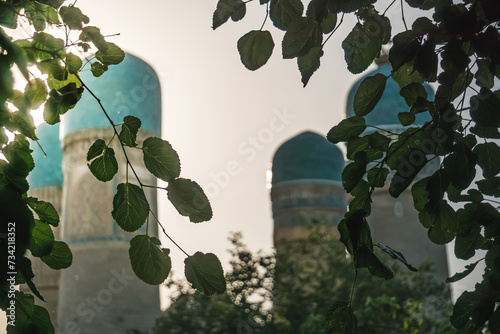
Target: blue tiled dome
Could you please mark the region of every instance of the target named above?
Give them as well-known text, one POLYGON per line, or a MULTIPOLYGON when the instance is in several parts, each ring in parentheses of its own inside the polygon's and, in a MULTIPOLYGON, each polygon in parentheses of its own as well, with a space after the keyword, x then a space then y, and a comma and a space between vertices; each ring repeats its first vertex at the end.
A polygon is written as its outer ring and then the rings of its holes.
MULTIPOLYGON (((364 117, 367 124, 376 126, 385 125, 397 125, 401 126, 397 116, 399 112, 406 112, 410 110, 404 99, 399 93, 400 87, 390 76, 387 81, 384 93, 376 106, 369 114, 364 117)), ((346 109, 346 118, 348 118, 355 115, 353 108, 354 95, 364 78, 380 73, 389 76, 391 72, 391 66, 388 62, 380 65, 375 69, 364 76, 353 85, 348 95, 346 109)), ((426 121, 430 121, 432 117, 427 113, 421 113, 416 115, 416 124, 423 125, 426 121)), ((431 87, 428 84, 424 85, 428 95, 428 100, 433 100, 434 93, 431 87)))
POLYGON ((44 123, 39 126, 36 130, 36 134, 39 139, 39 143, 47 155, 45 156, 38 144, 31 142, 32 155, 33 155, 35 166, 34 170, 28 175, 28 181, 31 189, 52 186, 60 186, 63 184, 62 161, 62 152, 61 143, 59 139, 59 124, 51 125, 44 123))
MULTIPOLYGON (((122 123, 125 116, 132 115, 140 118, 142 122, 141 128, 161 136, 161 92, 159 79, 154 70, 146 63, 137 57, 127 53, 122 63, 110 67, 101 77, 95 78, 90 71, 81 72, 81 77, 84 82, 101 101, 106 110, 115 124, 122 123)), ((63 137, 68 134, 82 129, 98 127, 108 127, 109 123, 99 105, 89 92, 85 91, 76 107, 63 116, 61 133, 63 137)))
POLYGON ((316 133, 306 131, 290 139, 280 146, 274 155, 272 169, 272 185, 287 181, 311 179, 336 181, 341 182, 341 175, 345 162, 342 152, 333 144, 327 141, 326 138, 316 133))

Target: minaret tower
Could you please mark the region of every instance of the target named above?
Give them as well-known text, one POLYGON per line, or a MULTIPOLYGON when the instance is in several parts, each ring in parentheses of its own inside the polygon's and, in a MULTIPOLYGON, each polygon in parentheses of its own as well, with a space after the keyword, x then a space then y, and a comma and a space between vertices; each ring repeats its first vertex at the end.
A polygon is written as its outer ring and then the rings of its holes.
MULTIPOLYGON (((36 167, 28 176, 28 180, 30 187, 29 196, 35 197, 42 201, 50 202, 55 208, 60 215, 61 213, 61 201, 63 180, 62 167, 62 152, 61 143, 59 139, 59 124, 54 125, 42 124, 36 129, 36 133, 43 151, 36 143, 32 142, 31 147, 33 151, 33 157, 36 167)), ((46 299, 46 304, 35 297, 36 303, 46 308, 49 313, 56 332, 57 332, 57 309, 59 289, 60 270, 54 270, 49 267, 38 258, 31 257, 35 283, 42 296, 46 299)), ((56 240, 60 240, 60 227, 52 228, 56 240)), ((27 292, 30 289, 26 287, 27 292)))
POLYGON ((309 219, 318 219, 326 225, 332 224, 332 231, 338 233, 336 227, 346 211, 346 195, 341 183, 341 174, 345 162, 342 152, 334 145, 327 141, 325 137, 313 132, 308 131, 302 133, 287 141, 279 147, 274 156, 272 166, 272 182, 271 195, 274 226, 274 244, 278 252, 284 241, 298 238, 305 237, 305 225, 309 219))
MULTIPOLYGON (((131 268, 128 252, 130 240, 136 233, 128 233, 119 228, 111 215, 113 198, 117 185, 126 181, 126 162, 116 137, 112 145, 118 161, 119 171, 112 181, 106 182, 98 181, 91 173, 87 165, 86 157, 89 147, 99 138, 109 143, 114 133, 97 102, 86 90, 74 110, 70 110, 64 117, 61 124, 61 135, 63 146, 63 170, 64 176, 62 222, 62 240, 68 244, 73 254, 73 264, 61 273, 58 313, 59 330, 63 333, 102 334, 124 334, 130 329, 147 330, 154 324, 154 320, 160 315, 159 287, 148 285, 137 278, 131 268)), ((131 115, 139 117, 143 123, 137 139, 139 147, 147 136, 161 136, 161 93, 159 80, 155 72, 146 62, 127 53, 124 61, 116 66, 112 66, 100 78, 94 79, 89 71, 82 74, 82 80, 100 99, 115 124, 122 124, 124 116, 131 115)), ((148 172, 143 163, 141 150, 128 149, 127 154, 142 182, 151 185, 156 185, 156 179, 148 172)), ((156 189, 147 188, 145 192, 152 210, 156 212, 156 189)), ((157 228, 155 219, 149 219, 149 235, 153 235, 157 228)), ((133 174, 129 171, 129 182, 135 182, 133 174)), ((145 233, 145 224, 138 233, 145 233)))
MULTIPOLYGON (((372 233, 373 242, 387 245, 394 249, 403 253, 408 262, 417 267, 425 260, 431 260, 436 270, 436 278, 443 283, 448 274, 445 246, 433 244, 428 238, 426 231, 419 222, 418 212, 414 207, 411 191, 411 185, 397 198, 391 197, 388 190, 390 178, 389 176, 385 187, 377 189, 372 196, 373 200, 371 214, 367 219, 372 233)), ((377 105, 365 118, 366 124, 376 126, 381 129, 395 133, 401 133, 408 127, 403 127, 398 120, 398 113, 409 111, 409 107, 399 93, 400 87, 393 79, 389 77, 383 95, 377 105)), ((348 95, 346 110, 346 117, 354 116, 353 105, 354 95, 362 80, 366 77, 379 73, 389 76, 392 71, 386 57, 379 60, 377 68, 369 72, 354 84, 348 95)), ((434 173, 439 167, 439 159, 434 159, 416 176, 415 182, 434 173)), ((420 126, 432 119, 428 113, 421 113, 416 115, 416 125, 420 126)), ((434 93, 429 85, 424 85, 429 100, 433 99, 434 93)))

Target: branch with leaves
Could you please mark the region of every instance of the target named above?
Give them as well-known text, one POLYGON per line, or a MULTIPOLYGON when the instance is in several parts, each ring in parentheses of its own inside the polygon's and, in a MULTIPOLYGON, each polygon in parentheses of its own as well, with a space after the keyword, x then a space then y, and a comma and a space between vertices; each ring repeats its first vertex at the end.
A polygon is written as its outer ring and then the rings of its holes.
MULTIPOLYGON (((212 216, 210 204, 202 189, 196 182, 180 177, 180 161, 176 152, 167 141, 156 137, 147 138, 139 148, 136 139, 142 120, 132 116, 125 116, 122 124, 115 125, 100 100, 80 78, 78 73, 89 68, 95 77, 99 77, 111 66, 120 64, 126 55, 117 45, 106 40, 98 28, 88 25, 90 19, 73 5, 62 6, 63 0, 18 1, 0 1, 0 148, 4 158, 0 162, 1 239, 0 244, 5 260, 1 273, 0 306, 5 312, 14 300, 16 307, 15 323, 8 325, 8 333, 36 332, 41 333, 55 333, 48 312, 42 307, 34 304, 34 297, 45 300, 36 287, 36 280, 28 254, 39 258, 52 269, 63 269, 72 265, 72 255, 67 243, 55 240, 52 228, 59 225, 59 215, 52 204, 27 195, 29 188, 27 177, 35 167, 29 140, 37 142, 36 129, 30 112, 42 106, 45 123, 57 124, 61 117, 77 104, 85 90, 94 97, 99 104, 114 133, 110 143, 98 138, 89 149, 87 158, 90 171, 99 181, 106 182, 114 179, 119 167, 111 142, 117 139, 126 160, 126 182, 118 185, 113 201, 112 216, 122 229, 129 232, 137 231, 152 216, 160 225, 163 232, 187 257, 185 261, 186 277, 193 287, 208 295, 225 292, 224 273, 220 262, 214 254, 198 252, 190 256, 169 236, 150 207, 144 193, 144 187, 160 188, 155 185, 143 184, 128 157, 126 148, 142 150, 145 167, 156 177, 169 183, 164 189, 169 199, 181 215, 189 217, 191 221, 197 223, 210 220, 212 216), (13 89, 13 75, 17 69, 28 82, 23 92, 13 89), (4 28, 23 30, 30 36, 23 39, 12 39, 4 28), (13 286, 26 283, 33 294, 9 290, 13 286), (15 223, 15 238, 9 234, 11 223, 15 223), (129 168, 137 184, 129 182, 129 168), (96 50, 94 55, 81 59, 91 50, 96 50), (8 134, 14 135, 14 139, 8 139, 8 134)), ((166 279, 171 269, 170 250, 162 247, 159 239, 148 235, 148 230, 145 235, 136 235, 130 242, 129 255, 133 270, 140 279, 149 284, 158 285, 166 279)))
MULTIPOLYGON (((388 76, 380 73, 365 78, 357 89, 354 99, 354 116, 344 120, 330 130, 326 138, 333 143, 346 142, 349 163, 342 173, 343 188, 353 196, 349 209, 339 226, 342 241, 354 260, 355 269, 367 267, 372 274, 387 278, 394 276, 389 268, 375 256, 367 219, 370 215, 373 190, 389 185, 389 193, 396 198, 410 186, 419 219, 432 242, 443 245, 455 240, 455 256, 467 261, 479 251, 485 252, 483 278, 472 291, 463 293, 457 300, 450 323, 462 333, 477 333, 486 328, 493 333, 500 332, 500 206, 495 198, 499 197, 500 147, 497 143, 500 138, 500 90, 494 90, 500 77, 500 7, 494 0, 470 0, 455 2, 448 0, 408 0, 399 2, 404 31, 393 34, 386 12, 398 2, 392 1, 381 14, 375 7, 382 2, 374 0, 310 0, 304 15, 304 4, 299 0, 261 0, 274 26, 285 32, 282 43, 282 58, 297 58, 304 86, 319 67, 322 54, 323 34, 335 31, 336 17, 352 14, 358 21, 342 43, 348 68, 353 74, 363 73, 381 53, 382 46, 389 43, 389 60, 392 70, 388 76), (408 108, 397 113, 402 132, 367 131, 366 117, 379 102, 389 78, 397 83, 408 108), (424 167, 434 160, 441 161, 438 170, 415 183, 415 178, 424 167), (409 26, 406 21, 405 12, 416 9, 428 11, 409 26), (433 99, 428 96, 423 83, 436 83, 437 90, 433 99), (420 127, 415 121, 418 114, 426 114, 430 120, 420 127), (404 171, 404 162, 410 162, 411 172, 404 171), (480 169, 483 175, 475 175, 480 169)), ((250 71, 263 66, 271 56, 274 45, 269 32, 250 32, 256 37, 248 42, 244 35, 237 44, 242 62, 250 71), (242 40, 246 41, 244 49, 239 46, 242 40)), ((357 333, 356 320, 349 301, 334 303, 326 319, 327 333, 357 333)), ((243 18, 247 4, 240 0, 219 0, 213 19, 214 30, 230 19, 237 21, 243 18)), ((477 262, 468 266, 464 272, 453 275, 447 282, 454 282, 470 274, 476 266, 477 262)))

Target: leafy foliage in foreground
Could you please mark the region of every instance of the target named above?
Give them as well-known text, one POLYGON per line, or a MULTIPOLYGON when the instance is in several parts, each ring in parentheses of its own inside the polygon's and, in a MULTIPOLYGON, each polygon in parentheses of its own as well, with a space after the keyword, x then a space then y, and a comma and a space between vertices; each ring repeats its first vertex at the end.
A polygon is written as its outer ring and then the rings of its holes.
MULTIPOLYGON (((22 0, 18 1, 0 1, 0 149, 3 157, 0 161, 0 227, 0 246, 4 260, 0 276, 0 307, 8 313, 8 333, 55 333, 48 313, 44 308, 34 304, 34 297, 44 300, 37 288, 29 254, 38 258, 52 269, 64 269, 72 264, 72 254, 67 244, 54 238, 52 228, 59 225, 59 216, 53 205, 28 195, 29 185, 26 178, 35 167, 29 140, 38 141, 31 111, 43 106, 44 121, 49 124, 57 124, 62 116, 77 104, 85 90, 100 102, 96 96, 80 78, 78 72, 89 68, 95 77, 99 77, 111 66, 120 64, 126 54, 116 45, 106 40, 99 28, 89 25, 90 19, 73 5, 62 6, 63 0, 22 0), (27 82, 23 92, 13 89, 15 71, 19 71, 27 82), (13 39, 6 28, 24 31, 27 37, 23 39, 13 39), (15 290, 16 286, 24 283, 29 287, 33 295, 15 290), (96 52, 83 60, 76 54, 84 54, 90 51, 96 52), (15 138, 9 140, 8 133, 15 138)), ((119 168, 116 154, 123 154, 127 162, 126 168, 132 170, 138 185, 129 182, 128 173, 125 183, 119 184, 114 198, 112 215, 122 229, 129 232, 137 231, 153 215, 142 188, 157 186, 142 184, 128 158, 125 146, 142 150, 146 167, 156 177, 169 182, 168 197, 181 214, 198 223, 212 218, 210 203, 197 182, 181 178, 179 156, 167 141, 153 137, 147 139, 138 147, 137 134, 141 125, 140 119, 126 115, 121 125, 110 124, 114 130, 113 139, 109 142, 99 139, 88 149, 89 169, 98 180, 106 182, 115 178, 119 168), (111 145, 116 137, 122 152, 115 152, 111 145)), ((161 284, 167 277, 171 268, 169 249, 162 248, 159 240, 146 234, 135 236, 131 241, 129 253, 132 267, 139 278, 149 284, 161 284)), ((208 294, 222 293, 225 287, 222 267, 214 254, 202 254, 211 261, 199 261, 200 252, 191 256, 185 252, 189 264, 186 274, 195 287, 208 294)), ((104 118, 111 120, 101 103, 104 118)))
MULTIPOLYGON (((296 58, 304 86, 319 67, 324 44, 343 21, 344 15, 354 15, 358 21, 342 43, 348 68, 353 74, 361 73, 380 55, 382 46, 390 42, 388 59, 392 67, 390 75, 377 74, 363 79, 354 97, 354 116, 333 127, 326 137, 333 143, 346 142, 351 163, 346 166, 342 175, 343 186, 354 198, 339 228, 342 242, 353 257, 356 269, 366 267, 376 276, 391 278, 394 274, 374 255, 368 222, 374 190, 389 184, 389 192, 394 198, 410 187, 423 229, 427 229, 429 240, 442 245, 455 240, 455 256, 467 261, 479 251, 485 251, 483 280, 472 291, 464 293, 456 303, 450 323, 462 333, 476 333, 486 326, 492 332, 500 332, 500 296, 500 214, 498 209, 500 161, 500 148, 496 141, 500 136, 500 90, 495 90, 500 76, 500 6, 493 0, 472 0, 456 1, 446 0, 391 2, 383 12, 378 6, 385 6, 378 0, 310 0, 305 13, 302 1, 260 0, 275 27, 285 32, 282 44, 282 58, 296 58), (389 76, 399 85, 401 95, 407 103, 407 109, 399 111, 398 118, 404 129, 399 133, 387 132, 367 135, 365 119, 379 101, 389 76), (442 161, 440 168, 430 176, 414 183, 415 175, 434 159, 442 161), (389 10, 400 12, 405 30, 393 34, 390 20, 385 14, 389 10), (427 12, 407 27, 405 10, 419 9, 427 12), (424 83, 436 83, 437 90, 433 100, 425 94, 424 83), (427 113, 432 119, 421 126, 415 125, 415 117, 421 113, 427 113), (330 34, 325 40, 323 34, 330 34)), ((230 18, 241 21, 248 3, 220 0, 213 16, 214 30, 230 18)), ((346 314, 351 315, 350 304, 334 304, 326 322, 338 332, 356 332, 354 322, 343 323, 346 314)), ((265 47, 239 48, 242 60, 252 56, 261 66, 266 62, 262 57, 271 55, 274 43, 267 43, 265 47)), ((455 281, 469 275, 475 267, 471 265, 463 273, 452 276, 448 281, 455 281)))
MULTIPOLYGON (((325 332, 324 324, 326 312, 339 312, 343 319, 349 319, 350 305, 346 302, 339 302, 330 308, 332 298, 347 301, 352 283, 351 259, 346 259, 343 247, 333 235, 316 224, 311 224, 304 239, 289 242, 276 256, 252 253, 243 245, 240 234, 234 234, 231 238, 232 270, 226 274, 227 293, 209 298, 185 286, 182 282, 169 282, 179 292, 172 300, 172 304, 163 317, 158 319, 150 334, 199 333, 263 333, 316 334, 325 332)), ((439 334, 452 333, 448 318, 451 311, 448 290, 443 283, 436 283, 428 266, 421 267, 418 273, 410 272, 398 266, 396 279, 388 281, 371 276, 366 272, 360 272, 360 283, 356 287, 354 304, 359 331, 363 333, 385 334, 390 333, 418 333, 439 334)), ((333 333, 341 333, 334 324, 329 330, 333 333)), ((348 327, 354 320, 346 321, 344 327, 348 327)))

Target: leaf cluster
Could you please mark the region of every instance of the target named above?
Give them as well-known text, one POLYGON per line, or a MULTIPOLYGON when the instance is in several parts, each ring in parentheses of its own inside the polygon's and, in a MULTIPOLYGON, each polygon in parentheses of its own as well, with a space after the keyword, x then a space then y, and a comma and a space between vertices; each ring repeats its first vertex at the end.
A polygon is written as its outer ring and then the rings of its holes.
MULTIPOLYGON (((324 43, 323 39, 329 16, 355 15, 358 21, 342 43, 348 69, 356 74, 365 70, 380 53, 382 45, 389 44, 388 60, 392 68, 390 75, 376 74, 364 78, 355 94, 353 108, 355 115, 342 121, 328 132, 327 139, 333 143, 345 142, 349 161, 342 174, 342 183, 345 190, 353 196, 349 209, 339 226, 342 242, 353 257, 356 270, 366 268, 374 275, 388 279, 394 274, 375 254, 370 234, 369 221, 373 192, 388 189, 391 196, 397 197, 410 188, 422 227, 427 229, 430 241, 443 245, 455 240, 455 256, 467 261, 479 251, 485 251, 483 280, 472 291, 464 293, 457 301, 451 323, 461 333, 477 333, 486 327, 492 332, 499 332, 500 296, 498 251, 500 238, 498 200, 499 195, 500 148, 496 140, 500 139, 500 90, 495 90, 500 76, 500 34, 499 30, 500 8, 493 0, 454 1, 449 0, 417 1, 401 1, 401 13, 405 27, 404 31, 392 34, 390 20, 383 14, 397 2, 392 2, 382 14, 375 10, 375 0, 344 1, 312 0, 303 16, 304 4, 297 0, 262 1, 275 27, 285 31, 282 44, 284 58, 297 58, 304 85, 318 67, 324 43), (366 123, 365 118, 382 99, 388 79, 397 82, 408 109, 396 111, 401 126, 394 130, 381 129, 366 123), (409 8, 429 11, 407 27, 404 10, 409 8), (433 82, 437 88, 435 96, 428 96, 425 86, 433 82), (424 124, 418 124, 415 117, 422 113, 428 115, 430 120, 424 124)), ((334 304, 326 320, 333 332, 357 332, 354 320, 350 303, 334 304)), ((253 60, 270 54, 270 44, 264 52, 257 48, 240 51, 243 65, 251 52, 253 60)), ((472 272, 476 264, 470 264, 466 270, 451 277, 449 281, 459 280, 472 272)))

